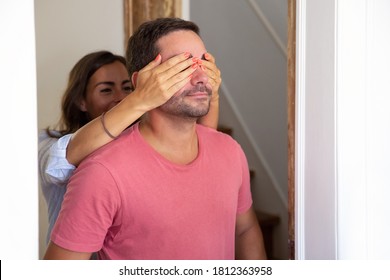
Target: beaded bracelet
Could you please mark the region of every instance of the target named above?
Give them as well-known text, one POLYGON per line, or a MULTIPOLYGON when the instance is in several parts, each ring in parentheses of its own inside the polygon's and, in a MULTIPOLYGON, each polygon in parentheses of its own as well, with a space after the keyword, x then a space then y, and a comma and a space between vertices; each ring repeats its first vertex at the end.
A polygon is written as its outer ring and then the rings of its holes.
POLYGON ((104 130, 107 135, 111 138, 115 140, 118 137, 113 136, 108 130, 105 125, 104 118, 104 116, 106 112, 103 112, 101 116, 101 122, 104 130))

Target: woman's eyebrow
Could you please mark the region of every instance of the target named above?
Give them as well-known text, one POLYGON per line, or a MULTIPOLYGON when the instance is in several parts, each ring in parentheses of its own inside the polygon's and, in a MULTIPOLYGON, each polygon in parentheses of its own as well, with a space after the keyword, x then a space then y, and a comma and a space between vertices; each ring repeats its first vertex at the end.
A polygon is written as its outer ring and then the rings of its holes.
MULTIPOLYGON (((115 82, 111 81, 101 81, 103 82, 99 82, 95 84, 95 88, 96 87, 100 85, 104 85, 113 86, 115 85, 115 82)), ((130 83, 130 80, 128 79, 124 80, 123 80, 121 84, 124 85, 122 84, 130 83)))
POLYGON ((100 85, 108 85, 113 86, 115 83, 111 81, 101 81, 103 82, 99 82, 95 84, 95 88, 96 87, 100 85))

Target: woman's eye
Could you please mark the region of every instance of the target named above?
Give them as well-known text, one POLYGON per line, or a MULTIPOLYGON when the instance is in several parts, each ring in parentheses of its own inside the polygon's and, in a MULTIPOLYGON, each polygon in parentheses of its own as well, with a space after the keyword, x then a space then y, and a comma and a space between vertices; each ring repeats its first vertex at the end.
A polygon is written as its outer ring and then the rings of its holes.
POLYGON ((112 89, 111 91, 111 88, 103 88, 105 89, 101 89, 100 92, 105 93, 111 93, 112 89))
POLYGON ((127 86, 123 88, 124 91, 128 93, 131 93, 132 92, 132 88, 129 86, 127 86))

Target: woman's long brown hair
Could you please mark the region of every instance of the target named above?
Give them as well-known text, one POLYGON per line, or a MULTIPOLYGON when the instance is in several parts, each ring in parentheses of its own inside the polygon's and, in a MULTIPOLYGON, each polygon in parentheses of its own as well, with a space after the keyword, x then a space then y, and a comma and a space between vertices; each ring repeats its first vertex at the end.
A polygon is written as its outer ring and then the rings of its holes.
POLYGON ((55 133, 48 127, 46 130, 50 137, 58 138, 64 135, 75 132, 91 120, 87 112, 80 111, 80 107, 81 101, 86 98, 86 89, 90 78, 97 70, 103 66, 117 61, 121 62, 126 67, 126 61, 123 56, 115 55, 108 51, 98 51, 86 55, 78 61, 69 74, 68 85, 62 98, 61 109, 61 118, 56 127, 55 126, 57 133, 55 133))

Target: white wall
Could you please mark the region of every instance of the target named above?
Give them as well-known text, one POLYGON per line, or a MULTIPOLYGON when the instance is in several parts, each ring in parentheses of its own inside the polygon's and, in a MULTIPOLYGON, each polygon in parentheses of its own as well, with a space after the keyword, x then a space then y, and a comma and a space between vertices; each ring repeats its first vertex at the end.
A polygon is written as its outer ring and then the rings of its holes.
POLYGON ((390 225, 389 221, 390 205, 387 200, 390 196, 389 162, 390 154, 390 112, 389 108, 390 100, 389 82, 390 72, 390 34, 388 30, 390 23, 390 1, 386 0, 371 1, 367 0, 351 1, 337 1, 337 36, 338 42, 336 46, 338 53, 336 74, 338 78, 336 106, 337 110, 338 178, 338 245, 337 252, 340 259, 390 259, 390 245, 388 241, 390 234, 390 225), (353 13, 349 7, 354 6, 353 13))
POLYGON ((335 175, 335 110, 334 106, 335 92, 335 79, 334 75, 335 59, 334 43, 335 13, 334 1, 316 1, 297 1, 297 58, 296 103, 297 107, 296 114, 296 146, 296 193, 297 197, 296 204, 296 235, 298 239, 296 242, 297 258, 302 259, 333 259, 337 256, 335 252, 336 240, 336 209, 335 194, 336 190, 335 175))
POLYGON ((388 32, 390 7, 390 1, 384 0, 345 0, 341 1, 301 0, 296 2, 298 7, 297 20, 297 117, 296 224, 296 251, 298 259, 390 259, 390 246, 388 240, 390 233, 390 225, 388 221, 390 189, 390 179, 388 175, 388 160, 390 156, 390 131, 389 127, 390 115, 388 108, 390 101, 388 86, 390 55, 390 33, 388 32))
POLYGON ((0 172, 0 219, 1 223, 0 238, 0 260, 38 259, 38 212, 37 159, 36 82, 35 46, 34 19, 34 0, 0 1, 0 32, 1 36, 0 53, 0 79, 2 91, 2 103, 0 114, 1 139, 0 144, 1 165, 0 172))

